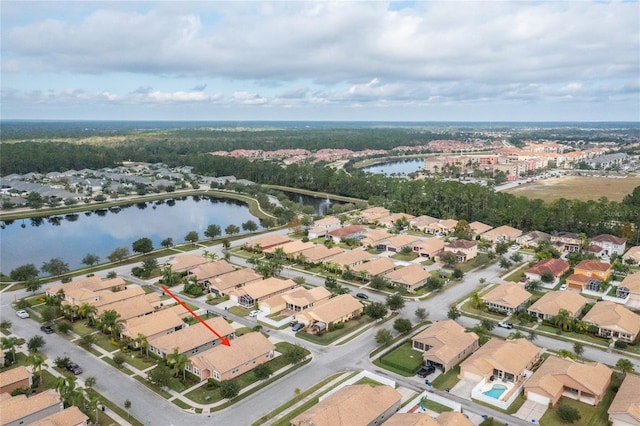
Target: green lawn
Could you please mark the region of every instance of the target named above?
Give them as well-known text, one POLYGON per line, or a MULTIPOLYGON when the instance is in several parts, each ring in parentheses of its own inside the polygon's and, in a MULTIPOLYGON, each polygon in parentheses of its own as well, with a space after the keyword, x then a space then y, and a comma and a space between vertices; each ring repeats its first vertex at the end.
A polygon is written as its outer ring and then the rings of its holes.
POLYGON ((613 390, 609 389, 598 406, 594 407, 568 398, 562 397, 556 406, 546 411, 539 423, 546 426, 562 426, 567 424, 560 419, 557 413, 558 407, 563 404, 570 406, 578 410, 581 418, 575 424, 587 426, 598 426, 608 424, 608 417, 607 410, 614 396, 613 390))
POLYGON ((363 384, 367 384, 373 386, 373 387, 378 386, 382 386, 383 384, 379 382, 374 380, 367 377, 364 377, 354 383, 354 385, 363 384))
POLYGON ((475 258, 469 261, 457 264, 454 266, 466 273, 480 266, 487 265, 494 261, 490 261, 486 253, 479 253, 475 258))
POLYGON ((525 263, 525 264, 515 270, 505 278, 505 281, 518 282, 523 275, 525 270, 529 268, 529 264, 525 263))
POLYGON ((401 253, 397 253, 391 256, 390 257, 397 260, 406 261, 411 261, 419 257, 418 253, 412 252, 411 253, 405 254, 401 253))
POLYGON ((381 367, 406 377, 410 377, 416 374, 416 373, 424 363, 423 357, 421 352, 412 348, 412 344, 411 341, 407 341, 388 353, 378 359, 373 363, 381 367))
POLYGON ((74 332, 79 335, 82 336, 94 333, 96 330, 88 326, 87 326, 85 321, 80 321, 80 320, 73 323, 72 322, 73 328, 73 332, 74 332))
POLYGON ((239 306, 233 306, 229 308, 229 312, 232 314, 239 316, 248 316, 250 312, 250 310, 243 308, 239 306))
POLYGON ((328 345, 352 332, 358 328, 364 326, 373 320, 369 317, 364 315, 357 319, 352 319, 344 323, 344 327, 340 329, 328 331, 321 335, 316 335, 301 331, 296 334, 296 336, 304 340, 305 340, 322 345, 328 345))
POLYGON ((95 345, 100 347, 108 352, 112 352, 118 349, 119 348, 117 345, 113 345, 111 341, 111 336, 109 335, 104 334, 100 333, 98 333, 93 336, 95 337, 94 344, 95 345))
POLYGON ((122 350, 118 352, 125 356, 126 361, 125 362, 138 369, 143 370, 157 364, 154 358, 150 356, 147 358, 145 353, 143 350, 142 357, 139 350, 130 350, 127 352, 122 352, 122 350))
POLYGON ((423 405, 428 409, 438 413, 453 411, 453 409, 449 407, 431 400, 425 398, 425 399, 422 400, 423 405))
POLYGON ((440 375, 433 381, 432 385, 436 388, 441 390, 453 388, 459 381, 458 375, 460 372, 460 367, 456 366, 445 373, 440 375))
POLYGON ((134 376, 135 379, 146 386, 150 389, 158 394, 162 397, 166 399, 170 399, 172 395, 168 392, 154 385, 146 379, 139 376, 134 376))

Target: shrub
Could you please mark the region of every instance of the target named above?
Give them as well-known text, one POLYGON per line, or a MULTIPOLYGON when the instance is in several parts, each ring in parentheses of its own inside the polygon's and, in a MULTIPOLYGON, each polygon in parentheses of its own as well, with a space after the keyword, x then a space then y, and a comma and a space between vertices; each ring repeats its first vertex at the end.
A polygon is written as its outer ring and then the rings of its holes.
POLYGON ((330 327, 332 330, 336 330, 343 329, 345 324, 343 323, 345 322, 338 322, 336 323, 332 323, 330 327))
POLYGON ((614 347, 617 349, 619 349, 623 350, 627 348, 627 343, 621 341, 617 341, 614 343, 614 347))
POLYGON ((113 356, 113 360, 117 367, 120 369, 125 361, 125 356, 122 354, 118 353, 113 356))

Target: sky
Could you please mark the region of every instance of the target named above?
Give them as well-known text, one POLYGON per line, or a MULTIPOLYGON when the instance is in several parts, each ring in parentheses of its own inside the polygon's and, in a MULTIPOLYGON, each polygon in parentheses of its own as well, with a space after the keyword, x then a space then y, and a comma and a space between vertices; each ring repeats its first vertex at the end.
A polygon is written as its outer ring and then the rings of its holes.
POLYGON ((92 1, 0 1, 1 71, 1 118, 6 119, 127 120, 284 120, 399 121, 640 121, 640 4, 636 1, 428 1, 406 2, 362 1, 200 1, 110 2, 92 1))

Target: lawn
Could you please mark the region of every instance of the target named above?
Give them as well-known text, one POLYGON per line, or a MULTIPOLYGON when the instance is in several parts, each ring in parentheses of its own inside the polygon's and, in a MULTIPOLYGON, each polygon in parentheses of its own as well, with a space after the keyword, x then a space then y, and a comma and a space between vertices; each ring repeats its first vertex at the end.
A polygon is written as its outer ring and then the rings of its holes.
POLYGON ((81 336, 83 336, 94 333, 96 330, 88 326, 87 326, 85 321, 77 321, 73 323, 72 324, 73 328, 73 332, 81 336))
POLYGON ((172 395, 168 392, 156 386, 146 379, 142 377, 138 376, 134 376, 134 378, 162 397, 166 399, 170 399, 172 395))
POLYGON ((450 389, 454 387, 460 380, 458 376, 460 372, 460 367, 456 366, 445 373, 440 375, 435 379, 433 380, 432 385, 436 388, 441 390, 450 389))
POLYGON ((421 352, 412 348, 412 344, 411 341, 407 341, 388 353, 384 355, 374 362, 376 365, 406 377, 410 377, 416 374, 416 373, 424 363, 423 357, 421 352))
POLYGON ((131 350, 123 353, 121 349, 118 353, 119 353, 125 356, 125 362, 134 367, 140 370, 144 370, 157 364, 154 358, 150 356, 147 358, 145 353, 143 350, 142 356, 139 350, 131 350))
POLYGON ((563 404, 567 405, 576 409, 579 413, 581 417, 577 424, 588 426, 598 426, 608 424, 608 415, 607 411, 615 394, 609 388, 600 404, 596 407, 579 402, 562 396, 558 403, 555 407, 548 409, 541 419, 539 423, 546 426, 562 426, 567 424, 560 419, 557 413, 558 407, 563 404))
POLYGON ((518 282, 523 275, 525 270, 529 268, 529 264, 525 263, 524 265, 519 268, 515 270, 505 278, 505 281, 518 282))
POLYGON ((364 377, 354 383, 354 385, 362 384, 366 384, 370 385, 374 387, 378 386, 382 386, 383 384, 379 382, 367 377, 364 377))
POLYGON ((250 312, 250 310, 243 308, 239 306, 233 306, 229 308, 229 312, 232 314, 239 316, 248 316, 250 312))
POLYGON ((583 334, 572 332, 567 332, 546 324, 541 324, 536 330, 549 333, 560 336, 565 336, 571 338, 577 339, 585 342, 600 346, 607 347, 609 342, 605 339, 597 337, 587 334, 583 334))
POLYGON ((478 267, 489 264, 491 262, 488 257, 487 253, 479 253, 475 258, 466 262, 454 265, 459 269, 466 273, 478 267))
POLYGON ((427 399, 428 397, 428 396, 422 400, 423 405, 428 409, 438 413, 453 411, 453 409, 449 407, 431 400, 427 399))
POLYGON ((364 315, 357 319, 352 319, 344 323, 344 327, 340 329, 328 331, 321 335, 316 335, 301 331, 296 334, 296 336, 304 340, 305 340, 322 345, 328 345, 352 332, 358 328, 364 326, 373 321, 370 317, 364 315))
POLYGON ((396 260, 407 261, 411 261, 419 257, 418 253, 412 252, 407 254, 401 253, 397 253, 391 256, 390 257, 396 260))
POLYGON ((94 334, 95 341, 94 339, 94 345, 98 346, 107 351, 108 352, 112 352, 120 348, 116 345, 112 344, 110 335, 106 335, 101 333, 94 334))

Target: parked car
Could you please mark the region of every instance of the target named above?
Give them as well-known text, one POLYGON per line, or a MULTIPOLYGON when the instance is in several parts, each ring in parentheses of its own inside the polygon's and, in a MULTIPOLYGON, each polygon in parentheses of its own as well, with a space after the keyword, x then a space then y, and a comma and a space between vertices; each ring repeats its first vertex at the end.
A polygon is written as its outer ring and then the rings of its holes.
POLYGON ((297 332, 303 329, 304 328, 304 324, 300 323, 297 323, 292 326, 292 331, 297 332))
POLYGON ((258 315, 261 311, 257 310, 254 310, 250 312, 249 316, 252 317, 257 317, 258 315))
POLYGON ((75 375, 78 375, 82 373, 83 371, 81 367, 77 364, 74 362, 69 362, 66 367, 67 370, 71 372, 75 375))
POLYGON ((29 313, 25 310, 19 310, 15 312, 18 317, 23 319, 28 318, 30 317, 29 313))
POLYGON ((42 325, 40 328, 40 330, 44 332, 46 334, 52 334, 54 333, 54 329, 49 325, 42 325))
POLYGON ((363 293, 358 293, 357 292, 356 297, 363 299, 369 299, 369 296, 367 294, 363 293))
POLYGON ((559 289, 560 290, 565 290, 567 289, 567 285, 566 284, 562 284, 559 289))
POLYGON ((293 327, 294 325, 298 323, 298 321, 294 320, 293 320, 288 324, 293 327))
POLYGON ((503 321, 501 321, 497 324, 499 328, 500 327, 507 329, 511 329, 513 328, 513 324, 509 322, 503 321))
POLYGON ((417 375, 422 378, 424 378, 431 374, 435 372, 435 367, 431 365, 428 365, 423 367, 418 371, 417 375))

